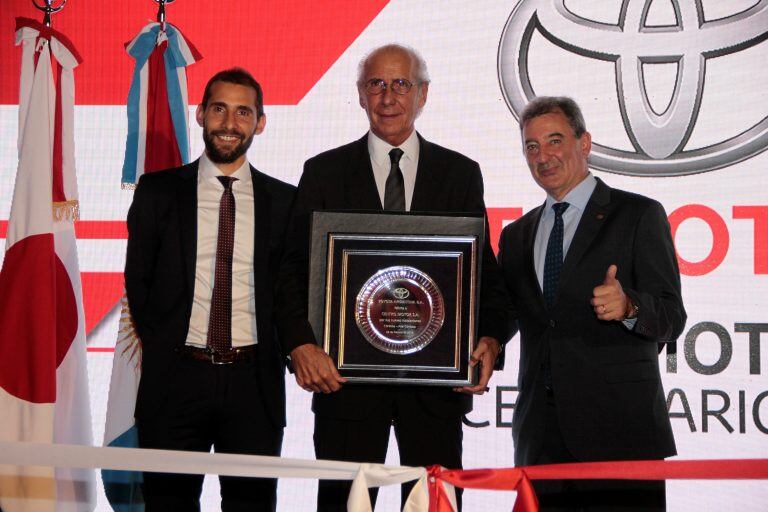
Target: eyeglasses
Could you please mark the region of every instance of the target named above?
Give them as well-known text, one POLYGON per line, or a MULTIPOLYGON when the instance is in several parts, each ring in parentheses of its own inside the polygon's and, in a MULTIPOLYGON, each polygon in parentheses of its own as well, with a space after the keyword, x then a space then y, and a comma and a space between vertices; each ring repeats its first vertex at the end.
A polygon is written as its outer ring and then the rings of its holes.
POLYGON ((405 95, 410 91, 414 84, 408 80, 403 78, 393 79, 389 84, 384 80, 380 78, 373 78, 364 83, 365 90, 368 94, 375 95, 382 94, 389 86, 393 92, 400 95, 405 95))

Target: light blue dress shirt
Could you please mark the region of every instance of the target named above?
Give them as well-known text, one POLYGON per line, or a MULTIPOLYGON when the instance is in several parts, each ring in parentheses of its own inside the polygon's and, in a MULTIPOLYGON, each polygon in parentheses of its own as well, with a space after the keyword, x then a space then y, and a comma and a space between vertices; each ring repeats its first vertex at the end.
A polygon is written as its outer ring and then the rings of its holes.
MULTIPOLYGON (((563 246, 563 259, 565 260, 567 253, 587 204, 598 182, 592 174, 588 173, 587 177, 564 197, 563 201, 570 204, 563 214, 564 233, 563 246)), ((540 219, 534 242, 534 263, 540 290, 543 290, 543 276, 549 235, 554 225, 555 215, 552 205, 557 202, 552 196, 548 195, 540 219)), ((627 329, 632 330, 638 320, 634 318, 621 321, 627 329)))
MULTIPOLYGON (((597 182, 592 174, 588 173, 587 177, 564 197, 563 201, 570 204, 563 214, 563 226, 564 230, 563 247, 563 257, 565 261, 567 253, 587 204, 596 186, 597 182)), ((543 277, 548 239, 554 224, 555 214, 551 206, 557 202, 552 196, 548 195, 540 219, 534 242, 534 261, 536 273, 540 289, 543 289, 543 277)))

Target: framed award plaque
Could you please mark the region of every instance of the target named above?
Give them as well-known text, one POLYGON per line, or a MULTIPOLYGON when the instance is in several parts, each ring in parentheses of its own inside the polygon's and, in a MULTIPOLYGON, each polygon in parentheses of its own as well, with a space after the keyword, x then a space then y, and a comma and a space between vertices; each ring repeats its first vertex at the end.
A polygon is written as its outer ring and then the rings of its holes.
POLYGON ((454 386, 471 385, 475 379, 469 361, 476 339, 480 265, 485 223, 483 217, 470 217, 381 213, 326 212, 313 213, 310 277, 310 320, 317 338, 334 361, 340 373, 352 383, 416 384, 454 386))

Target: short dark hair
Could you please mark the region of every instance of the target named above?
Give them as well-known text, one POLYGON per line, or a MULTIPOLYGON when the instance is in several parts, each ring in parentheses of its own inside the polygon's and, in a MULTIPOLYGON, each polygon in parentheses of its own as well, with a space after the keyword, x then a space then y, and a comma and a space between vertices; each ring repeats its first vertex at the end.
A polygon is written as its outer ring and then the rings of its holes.
POLYGON ((580 108, 574 100, 568 97, 558 97, 542 96, 533 99, 526 105, 521 114, 519 124, 522 131, 526 123, 532 119, 548 113, 561 112, 566 116, 572 128, 576 138, 580 138, 586 131, 586 125, 580 108))
POLYGON ((263 92, 260 85, 248 71, 240 67, 234 67, 229 69, 223 70, 215 74, 208 82, 205 88, 201 104, 204 110, 207 106, 207 104, 210 99, 212 86, 216 82, 223 82, 246 86, 252 88, 256 91, 256 100, 257 118, 259 118, 264 114, 263 101, 263 92))

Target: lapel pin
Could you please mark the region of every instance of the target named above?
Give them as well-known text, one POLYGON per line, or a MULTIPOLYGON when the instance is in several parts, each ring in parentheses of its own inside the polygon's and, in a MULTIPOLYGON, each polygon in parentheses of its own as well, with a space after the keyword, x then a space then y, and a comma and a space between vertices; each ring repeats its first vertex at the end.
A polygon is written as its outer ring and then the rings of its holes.
POLYGON ((603 220, 605 216, 603 213, 599 213, 596 215, 596 219, 599 220, 603 220))

